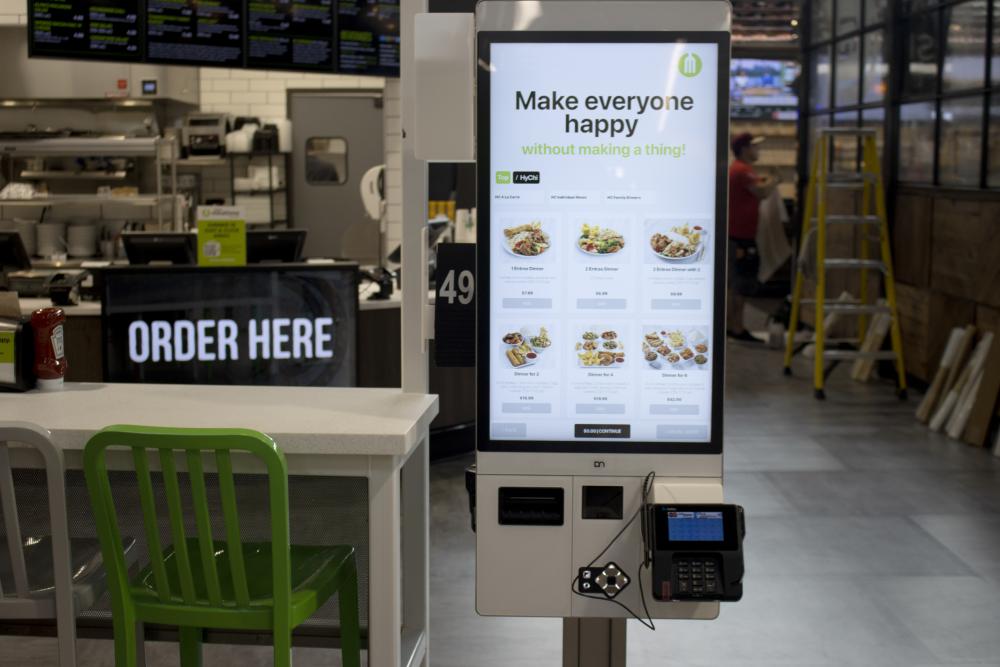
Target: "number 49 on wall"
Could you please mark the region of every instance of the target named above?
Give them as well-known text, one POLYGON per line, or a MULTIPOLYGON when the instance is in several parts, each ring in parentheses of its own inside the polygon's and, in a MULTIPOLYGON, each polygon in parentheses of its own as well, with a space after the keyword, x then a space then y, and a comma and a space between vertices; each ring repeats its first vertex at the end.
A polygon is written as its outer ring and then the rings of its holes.
POLYGON ((447 300, 447 304, 453 304, 457 300, 460 305, 467 305, 473 301, 475 289, 475 278, 472 272, 468 270, 462 270, 459 272, 451 268, 446 274, 443 281, 439 286, 438 297, 447 300))

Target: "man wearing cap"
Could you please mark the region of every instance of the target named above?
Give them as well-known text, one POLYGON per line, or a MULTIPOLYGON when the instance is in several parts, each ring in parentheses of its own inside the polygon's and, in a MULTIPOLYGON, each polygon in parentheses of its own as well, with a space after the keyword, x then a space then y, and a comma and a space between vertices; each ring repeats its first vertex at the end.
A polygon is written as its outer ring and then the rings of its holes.
POLYGON ((755 239, 758 226, 760 202, 771 194, 778 183, 771 177, 757 175, 751 165, 759 160, 759 146, 764 137, 755 137, 749 133, 741 133, 733 138, 731 146, 735 159, 729 169, 728 231, 729 241, 727 328, 728 335, 736 340, 756 341, 743 324, 744 301, 742 292, 751 289, 756 283, 757 259, 755 239))

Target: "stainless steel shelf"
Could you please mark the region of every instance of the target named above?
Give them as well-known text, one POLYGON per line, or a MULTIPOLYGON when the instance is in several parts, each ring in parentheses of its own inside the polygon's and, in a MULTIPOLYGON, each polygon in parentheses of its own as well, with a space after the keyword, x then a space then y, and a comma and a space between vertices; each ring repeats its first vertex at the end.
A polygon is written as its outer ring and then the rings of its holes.
POLYGON ((157 137, 102 136, 104 137, 77 137, 30 139, 10 139, 0 141, 0 153, 31 156, 92 156, 96 155, 117 156, 156 156, 162 139, 157 137))
POLYGON ((109 172, 89 171, 32 170, 22 170, 19 175, 20 179, 35 180, 75 180, 98 181, 115 181, 125 179, 128 175, 128 171, 122 170, 109 172))
POLYGON ((142 207, 153 207, 169 202, 180 196, 168 195, 143 195, 123 197, 78 194, 74 195, 52 195, 28 199, 0 199, 0 207, 27 207, 73 205, 120 205, 142 207))

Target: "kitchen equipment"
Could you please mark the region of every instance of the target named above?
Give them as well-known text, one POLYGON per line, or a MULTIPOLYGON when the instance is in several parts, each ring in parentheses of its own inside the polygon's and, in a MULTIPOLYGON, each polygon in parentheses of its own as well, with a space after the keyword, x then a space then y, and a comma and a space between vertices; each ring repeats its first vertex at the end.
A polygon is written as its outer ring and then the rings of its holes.
POLYGON ((62 223, 52 222, 48 222, 37 225, 37 252, 39 256, 46 257, 52 257, 65 254, 67 250, 66 239, 66 225, 62 223))
MULTIPOLYGON (((270 170, 268 165, 258 165, 252 164, 248 166, 248 172, 249 189, 260 191, 265 191, 283 188, 285 184, 282 171, 278 165, 270 165, 270 170)), ((234 184, 242 180, 236 177, 234 184)))
POLYGON ((282 153, 288 153, 292 152, 292 124, 290 119, 284 118, 279 119, 274 119, 268 122, 274 124, 278 132, 278 151, 282 153))
POLYGON ((28 219, 15 219, 11 220, 6 220, 0 221, 0 230, 5 231, 13 231, 18 233, 20 237, 26 252, 29 257, 34 256, 36 252, 36 221, 28 219))
POLYGON ((261 121, 259 117, 237 116, 233 122, 233 130, 238 131, 249 125, 253 125, 256 127, 260 127, 261 121))
POLYGON ((279 149, 278 128, 272 124, 266 124, 255 132, 253 137, 252 148, 254 153, 277 153, 279 149))
POLYGON ((90 257, 94 255, 96 249, 98 237, 98 226, 95 224, 88 224, 84 225, 71 225, 67 230, 67 244, 68 254, 73 257, 90 257))
POLYGON ((218 156, 224 154, 226 142, 226 137, 229 127, 229 114, 200 112, 188 114, 182 128, 182 144, 188 155, 193 157, 204 156, 218 156))
POLYGON ((252 142, 252 135, 242 130, 232 131, 226 135, 226 152, 230 154, 241 153, 249 153, 252 142))

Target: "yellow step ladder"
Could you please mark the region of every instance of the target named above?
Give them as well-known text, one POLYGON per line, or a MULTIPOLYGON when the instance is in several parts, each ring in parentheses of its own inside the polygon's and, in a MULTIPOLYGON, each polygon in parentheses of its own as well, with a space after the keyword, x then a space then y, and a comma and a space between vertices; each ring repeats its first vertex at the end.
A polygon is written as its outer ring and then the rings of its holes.
POLYGON ((790 375, 801 306, 809 304, 815 306, 814 365, 814 387, 816 399, 825 399, 826 361, 847 359, 894 360, 898 378, 899 398, 906 398, 906 382, 883 184, 875 130, 862 128, 825 128, 820 131, 813 155, 802 226, 802 243, 815 230, 815 293, 813 299, 802 299, 805 277, 802 265, 797 266, 784 361, 784 373, 790 375), (891 350, 827 349, 823 324, 828 313, 858 316, 858 344, 864 340, 869 315, 887 313, 891 319, 890 330, 891 350), (860 257, 827 257, 827 229, 829 225, 860 225, 860 257), (830 270, 860 270, 860 298, 852 301, 829 301, 826 292, 826 273, 830 270), (861 141, 862 159, 860 172, 837 172, 830 169, 835 139, 854 136, 861 141), (827 196, 830 190, 861 190, 861 212, 854 215, 830 215, 827 196), (879 303, 869 294, 868 271, 881 271, 885 290, 885 302, 879 303), (871 258, 870 230, 877 228, 880 254, 878 259, 871 258))

